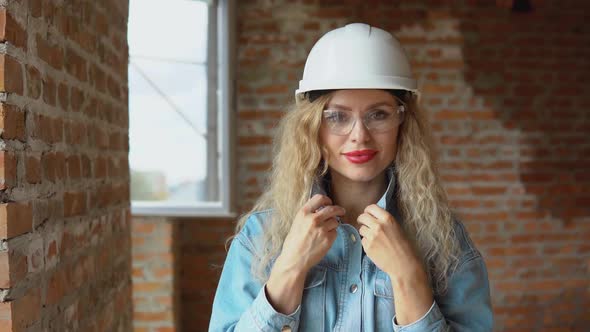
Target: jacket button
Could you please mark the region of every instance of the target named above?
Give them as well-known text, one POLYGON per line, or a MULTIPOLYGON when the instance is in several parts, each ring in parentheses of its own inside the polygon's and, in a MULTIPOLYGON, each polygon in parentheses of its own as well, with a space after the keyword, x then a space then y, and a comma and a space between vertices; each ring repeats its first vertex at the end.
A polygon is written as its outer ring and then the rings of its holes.
POLYGON ((350 292, 352 293, 356 293, 356 292, 358 288, 356 284, 352 284, 350 287, 350 292))
POLYGON ((355 243, 356 242, 356 238, 354 234, 351 234, 350 237, 352 242, 355 243))
POLYGON ((291 332, 292 330, 290 326, 286 325, 282 327, 281 332, 291 332))

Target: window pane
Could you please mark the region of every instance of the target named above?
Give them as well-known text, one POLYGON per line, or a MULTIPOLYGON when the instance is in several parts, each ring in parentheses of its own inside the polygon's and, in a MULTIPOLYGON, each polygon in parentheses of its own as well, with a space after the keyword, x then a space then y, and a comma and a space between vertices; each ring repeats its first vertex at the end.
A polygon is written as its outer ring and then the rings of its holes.
POLYGON ((165 11, 161 1, 145 0, 130 0, 130 7, 128 35, 130 51, 129 80, 130 143, 131 191, 132 200, 169 201, 176 203, 190 203, 207 200, 205 188, 206 168, 206 104, 207 88, 206 65, 208 10, 206 3, 186 0, 166 1, 165 11))
POLYGON ((208 7, 206 2, 186 0, 168 0, 164 2, 160 0, 130 0, 128 31, 128 41, 131 55, 148 55, 166 58, 175 58, 188 59, 192 61, 206 62, 206 48, 208 20, 208 7))

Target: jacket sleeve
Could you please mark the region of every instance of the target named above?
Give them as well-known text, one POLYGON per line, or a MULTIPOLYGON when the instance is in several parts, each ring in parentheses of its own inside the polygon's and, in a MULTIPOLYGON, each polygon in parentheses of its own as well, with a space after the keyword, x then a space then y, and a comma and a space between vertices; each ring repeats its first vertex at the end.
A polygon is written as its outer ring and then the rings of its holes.
POLYGON ((252 244, 244 234, 240 233, 233 240, 227 255, 215 296, 212 309, 212 314, 209 327, 209 332, 228 331, 234 331, 238 332, 247 331, 281 331, 285 326, 289 326, 292 331, 297 331, 299 323, 300 306, 290 315, 285 315, 275 311, 267 299, 264 285, 254 278, 251 272, 251 265, 256 258, 252 244))
POLYGON ((394 331, 405 332, 430 331, 434 332, 451 331, 461 332, 474 331, 480 331, 485 332, 492 331, 493 325, 493 317, 489 289, 489 285, 486 266, 484 261, 479 253, 476 253, 464 260, 450 278, 447 292, 442 296, 436 298, 429 311, 421 318, 415 322, 408 325, 397 325, 394 316, 393 321, 394 331))

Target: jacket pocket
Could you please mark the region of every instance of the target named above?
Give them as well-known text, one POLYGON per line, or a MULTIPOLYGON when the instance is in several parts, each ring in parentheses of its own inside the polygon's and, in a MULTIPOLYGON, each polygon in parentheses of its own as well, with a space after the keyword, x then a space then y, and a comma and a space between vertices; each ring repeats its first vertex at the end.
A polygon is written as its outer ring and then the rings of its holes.
POLYGON ((305 290, 319 286, 325 282, 326 274, 326 268, 319 266, 315 266, 310 269, 310 270, 306 276, 306 278, 304 286, 304 290, 305 290))
POLYGON ((377 270, 375 278, 374 295, 382 298, 393 299, 393 292, 390 279, 388 275, 384 272, 380 270, 377 270))
POLYGON ((317 265, 316 265, 307 273, 304 285, 301 308, 301 312, 299 328, 299 332, 314 331, 324 331, 324 325, 326 305, 326 278, 327 268, 317 265))

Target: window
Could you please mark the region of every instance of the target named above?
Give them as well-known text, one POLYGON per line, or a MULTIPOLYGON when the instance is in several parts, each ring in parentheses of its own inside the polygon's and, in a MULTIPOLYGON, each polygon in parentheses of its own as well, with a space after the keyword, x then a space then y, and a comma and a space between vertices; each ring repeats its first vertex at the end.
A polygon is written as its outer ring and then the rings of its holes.
POLYGON ((171 0, 164 2, 157 0, 130 0, 128 29, 129 57, 128 75, 129 85, 129 131, 132 214, 137 215, 189 216, 232 216, 232 202, 230 189, 233 179, 230 165, 231 127, 232 91, 231 48, 231 0, 171 0))

